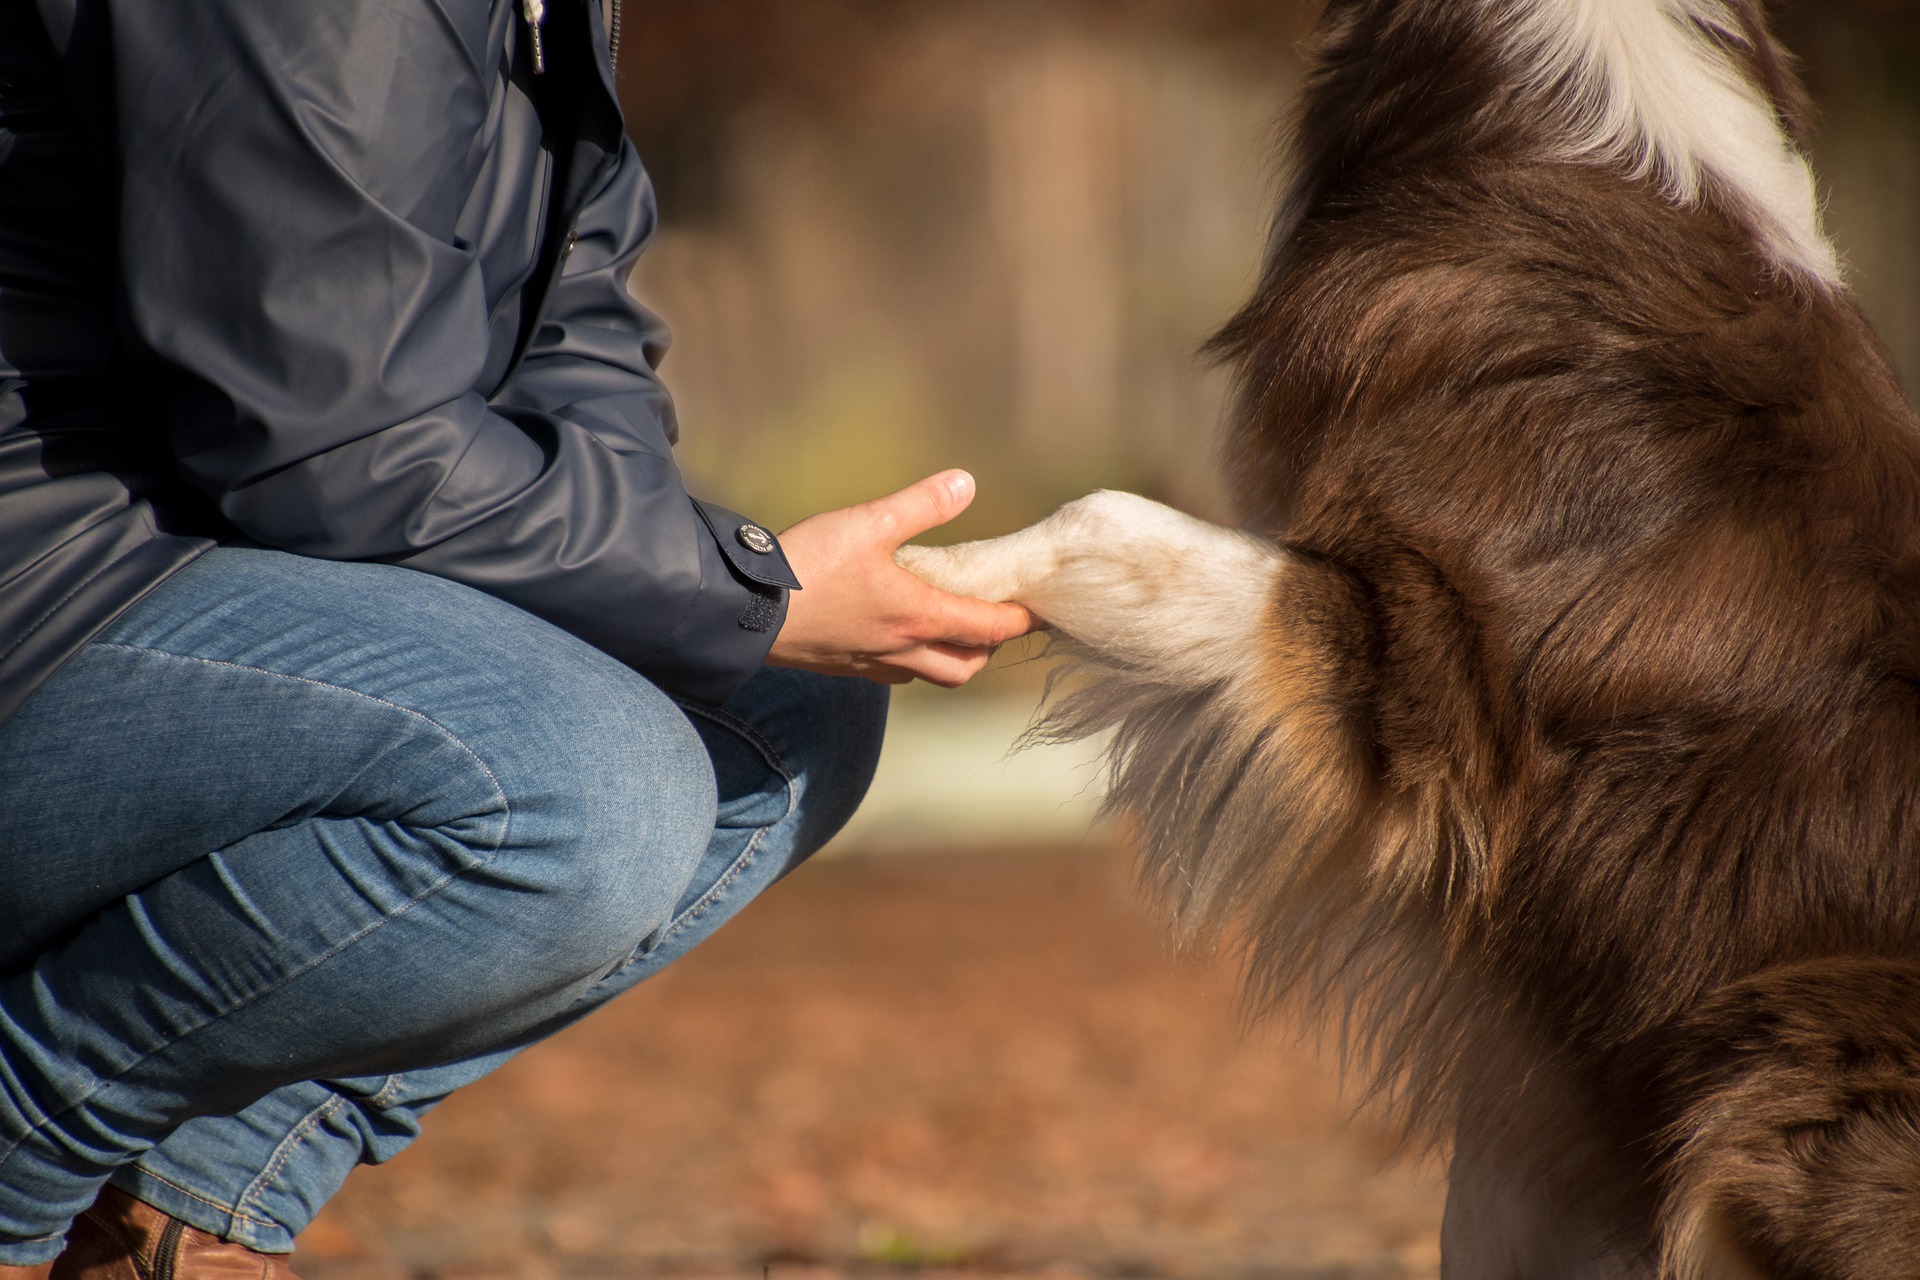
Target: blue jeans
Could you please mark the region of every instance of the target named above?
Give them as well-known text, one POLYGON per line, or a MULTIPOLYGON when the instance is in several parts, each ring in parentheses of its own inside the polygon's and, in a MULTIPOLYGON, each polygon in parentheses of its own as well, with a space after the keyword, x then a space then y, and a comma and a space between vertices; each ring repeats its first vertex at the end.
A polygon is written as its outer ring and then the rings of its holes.
POLYGON ((0 1264, 34 1264, 56 1255, 68 1225, 108 1180, 197 1227, 267 1252, 284 1252, 357 1163, 387 1159, 408 1144, 432 1105, 671 962, 829 838, 853 812, 873 773, 886 713, 881 685, 766 669, 722 710, 680 706, 629 669, 534 617, 464 587, 403 569, 223 547, 171 578, 75 657, 0 730, 0 1264))

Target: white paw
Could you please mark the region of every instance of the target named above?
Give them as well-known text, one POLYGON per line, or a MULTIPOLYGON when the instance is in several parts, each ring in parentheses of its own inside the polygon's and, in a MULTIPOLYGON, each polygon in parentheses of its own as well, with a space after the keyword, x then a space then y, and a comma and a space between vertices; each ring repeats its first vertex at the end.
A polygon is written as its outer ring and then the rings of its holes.
POLYGON ((906 545, 895 553, 895 562, 935 587, 953 594, 1000 602, 1013 599, 1021 585, 1017 565, 1011 564, 1004 545, 1009 538, 937 547, 906 545))
POLYGON ((942 590, 993 600, 1014 600, 1026 605, 1058 630, 1121 661, 1172 662, 1184 668, 1236 649, 1243 653, 1270 597, 1282 556, 1272 544, 1243 533, 1217 527, 1132 494, 1103 490, 1069 504, 1038 524, 1007 537, 941 548, 905 547, 896 560, 942 590))

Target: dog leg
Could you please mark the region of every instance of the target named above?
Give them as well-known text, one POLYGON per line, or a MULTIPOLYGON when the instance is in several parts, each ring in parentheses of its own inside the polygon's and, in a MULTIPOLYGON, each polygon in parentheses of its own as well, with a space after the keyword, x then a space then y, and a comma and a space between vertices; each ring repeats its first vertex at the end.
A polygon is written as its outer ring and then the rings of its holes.
POLYGON ((997 601, 1017 600, 1112 667, 1150 670, 1158 682, 1194 686, 1216 682, 1244 667, 1265 621, 1286 556, 1273 543, 1246 533, 1220 528, 1135 495, 1103 490, 1069 504, 1035 526, 997 539, 945 547, 903 546, 896 558, 901 565, 942 590, 997 601))
POLYGON ((1289 900, 1292 878, 1312 879, 1319 857, 1351 860, 1345 845, 1364 813, 1369 781, 1364 733, 1351 716, 1350 669, 1369 648, 1350 582, 1323 565, 1294 558, 1271 541, 1206 523, 1134 495, 1101 491, 1069 504, 1039 524, 1000 539, 942 548, 903 547, 898 562, 940 588, 990 599, 1021 601, 1054 627, 1077 679, 1053 705, 1037 732, 1061 741, 1109 733, 1107 806, 1134 821, 1144 876, 1183 931, 1198 935, 1271 902, 1289 900))

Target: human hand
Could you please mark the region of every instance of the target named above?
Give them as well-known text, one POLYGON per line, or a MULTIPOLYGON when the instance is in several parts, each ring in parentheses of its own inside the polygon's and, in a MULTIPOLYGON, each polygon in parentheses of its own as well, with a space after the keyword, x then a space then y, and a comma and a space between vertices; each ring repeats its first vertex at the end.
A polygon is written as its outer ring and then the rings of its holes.
POLYGON ((919 678, 944 687, 957 687, 981 671, 999 644, 1035 629, 1036 621, 1024 606, 983 601, 941 592, 894 563, 893 554, 904 542, 959 515, 971 502, 976 489, 969 473, 956 470, 934 475, 892 495, 805 519, 781 534, 781 545, 804 589, 790 594, 786 620, 766 662, 834 675, 853 675, 895 685, 919 678))

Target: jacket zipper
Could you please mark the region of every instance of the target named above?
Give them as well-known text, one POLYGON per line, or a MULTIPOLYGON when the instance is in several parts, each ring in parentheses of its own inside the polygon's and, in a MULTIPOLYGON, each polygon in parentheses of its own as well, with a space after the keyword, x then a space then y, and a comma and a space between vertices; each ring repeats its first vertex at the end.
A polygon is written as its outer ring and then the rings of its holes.
POLYGON ((532 70, 535 75, 543 74, 545 69, 544 53, 541 28, 544 21, 544 0, 521 0, 521 14, 530 35, 532 70))
MULTIPOLYGON (((521 13, 530 35, 533 73, 544 74, 545 66, 542 30, 544 19, 544 0, 521 0, 521 13)), ((621 0, 609 0, 607 27, 609 46, 609 60, 614 80, 618 81, 618 56, 621 33, 621 0)))
POLYGON ((152 1280, 176 1280, 179 1256, 186 1227, 184 1222, 170 1217, 160 1236, 155 1253, 152 1280))

